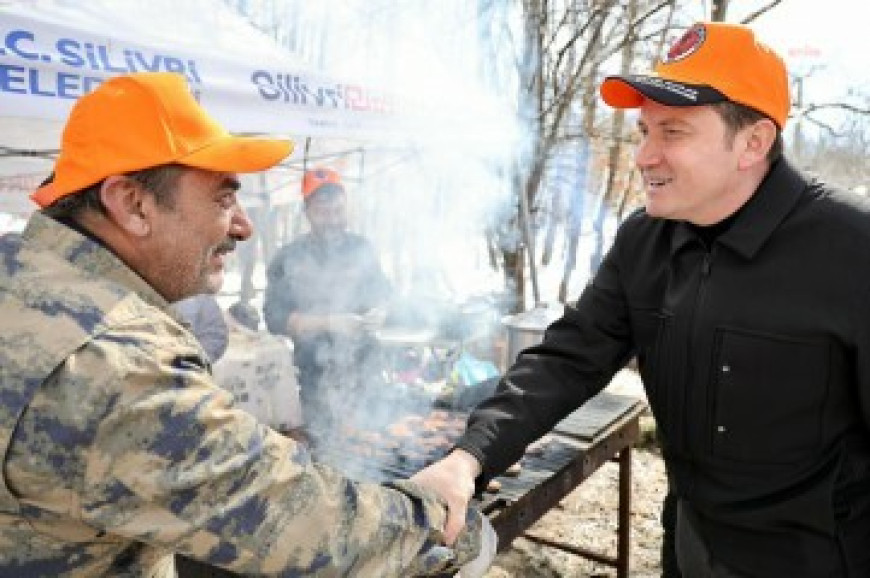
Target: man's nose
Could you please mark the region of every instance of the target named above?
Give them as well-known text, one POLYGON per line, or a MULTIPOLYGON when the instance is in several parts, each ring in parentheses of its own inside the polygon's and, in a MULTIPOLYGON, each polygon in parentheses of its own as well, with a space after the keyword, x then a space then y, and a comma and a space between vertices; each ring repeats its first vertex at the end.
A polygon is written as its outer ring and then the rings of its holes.
POLYGON ((660 152, 659 147, 655 144, 654 139, 647 137, 643 137, 640 141, 635 150, 634 159, 637 167, 642 168, 655 165, 660 161, 660 152))
POLYGON ((253 233, 253 224, 243 207, 240 204, 236 203, 231 219, 229 235, 238 240, 247 240, 253 233))

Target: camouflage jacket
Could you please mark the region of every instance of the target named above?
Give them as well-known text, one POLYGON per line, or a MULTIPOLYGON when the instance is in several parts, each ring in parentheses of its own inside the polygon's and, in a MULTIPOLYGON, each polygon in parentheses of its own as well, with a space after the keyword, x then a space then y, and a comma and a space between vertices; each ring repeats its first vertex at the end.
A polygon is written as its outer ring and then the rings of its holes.
POLYGON ((0 244, 0 445, 4 458, 0 487, 0 576, 175 576, 174 552, 240 573, 286 576, 354 576, 377 577, 427 575, 454 568, 477 552, 479 524, 465 533, 455 551, 438 546, 445 517, 442 505, 407 481, 389 487, 350 481, 329 468, 313 463, 304 447, 273 431, 233 406, 231 395, 214 385, 204 352, 159 294, 102 245, 36 212, 20 239, 6 238, 0 244))

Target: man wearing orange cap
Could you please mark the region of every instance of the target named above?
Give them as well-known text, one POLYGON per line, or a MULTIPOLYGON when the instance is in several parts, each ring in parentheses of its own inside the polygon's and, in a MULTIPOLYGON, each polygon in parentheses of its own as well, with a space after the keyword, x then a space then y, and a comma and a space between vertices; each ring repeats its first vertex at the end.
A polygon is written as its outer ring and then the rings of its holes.
POLYGON ((314 435, 330 435, 332 419, 339 418, 346 422, 354 417, 350 412, 355 408, 366 410, 359 397, 367 394, 384 395, 375 385, 379 378, 377 346, 369 330, 383 321, 386 303, 391 294, 391 287, 380 266, 376 252, 368 240, 348 230, 346 192, 339 173, 332 169, 321 167, 306 171, 303 177, 301 190, 310 230, 280 249, 269 264, 264 302, 264 316, 270 332, 291 336, 294 344, 294 361, 297 367, 304 415, 314 435), (347 399, 355 399, 354 407, 348 407, 347 399))
POLYGON ((789 112, 788 77, 783 61, 744 26, 701 22, 688 30, 651 74, 609 77, 601 87, 602 98, 613 107, 639 109, 640 141, 634 158, 645 185, 645 207, 624 221, 603 264, 577 302, 549 327, 541 344, 523 351, 492 397, 477 408, 456 451, 413 478, 442 495, 451 507, 447 535, 461 527, 461 515, 473 490, 520 458, 526 446, 603 388, 633 355, 637 357, 650 406, 657 420, 672 489, 678 500, 676 547, 681 574, 688 577, 870 577, 870 303, 870 210, 863 201, 806 179, 782 157, 781 133, 789 112))
POLYGON ((290 141, 234 137, 209 118, 192 97, 182 76, 168 73, 144 73, 112 78, 76 103, 68 119, 53 177, 32 196, 42 209, 33 215, 20 238, 6 237, 0 245, 0 453, 4 457, 0 484, 0 576, 146 576, 164 578, 175 576, 174 553, 243 574, 361 576, 403 576, 451 570, 475 554, 485 519, 472 514, 472 529, 449 549, 443 546, 444 507, 431 495, 405 480, 388 486, 357 483, 311 461, 307 450, 235 408, 230 395, 214 385, 206 354, 169 305, 188 296, 220 289, 226 255, 251 234, 251 224, 237 201, 238 173, 260 171, 277 164, 292 151, 290 141))

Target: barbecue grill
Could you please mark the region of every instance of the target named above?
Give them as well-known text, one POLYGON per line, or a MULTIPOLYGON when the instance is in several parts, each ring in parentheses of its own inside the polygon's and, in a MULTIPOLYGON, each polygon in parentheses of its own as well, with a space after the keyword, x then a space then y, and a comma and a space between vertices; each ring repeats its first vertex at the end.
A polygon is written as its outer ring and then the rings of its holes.
MULTIPOLYGON (((629 550, 631 447, 639 437, 639 418, 645 408, 645 402, 636 398, 603 392, 558 424, 551 432, 529 447, 521 462, 519 474, 497 477, 500 489, 474 497, 474 504, 489 517, 499 538, 499 551, 506 550, 518 536, 615 567, 619 578, 627 578, 629 574, 629 550), (532 525, 600 467, 611 459, 619 462, 619 493, 617 554, 613 556, 574 545, 562 543, 526 533, 532 525)), ((443 456, 462 433, 467 413, 447 410, 435 410, 427 415, 409 415, 379 430, 360 430, 349 428, 343 431, 335 444, 313 448, 317 458, 340 469, 351 477, 378 482, 407 477, 443 456)), ((225 577, 232 574, 188 560, 179 560, 179 578, 225 577)))

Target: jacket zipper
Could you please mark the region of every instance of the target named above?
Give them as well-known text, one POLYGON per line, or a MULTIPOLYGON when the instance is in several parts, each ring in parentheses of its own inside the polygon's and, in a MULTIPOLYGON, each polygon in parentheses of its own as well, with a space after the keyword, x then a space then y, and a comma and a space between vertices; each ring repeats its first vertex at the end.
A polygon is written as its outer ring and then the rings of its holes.
MULTIPOLYGON (((683 444, 690 463, 694 462, 692 449, 690 445, 690 421, 688 416, 697 413, 690 411, 689 395, 697 395, 693 387, 696 382, 694 349, 693 345, 698 328, 698 312, 703 304, 706 291, 706 286, 712 267, 712 262, 715 252, 715 245, 709 249, 705 249, 700 268, 700 277, 690 317, 686 339, 687 363, 688 367, 686 384, 683 393, 683 422, 683 444)), ((694 485, 694 475, 691 475, 687 492, 691 494, 691 489, 694 485)))

